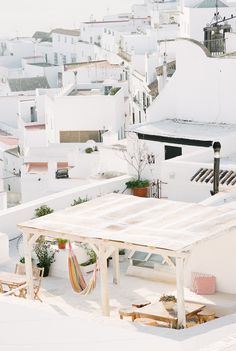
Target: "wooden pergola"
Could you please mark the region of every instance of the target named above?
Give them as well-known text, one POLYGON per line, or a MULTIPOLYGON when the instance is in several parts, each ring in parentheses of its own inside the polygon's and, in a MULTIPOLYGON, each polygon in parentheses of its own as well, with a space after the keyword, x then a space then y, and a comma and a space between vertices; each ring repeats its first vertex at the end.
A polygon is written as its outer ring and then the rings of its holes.
POLYGON ((33 285, 31 253, 35 241, 42 235, 53 238, 62 238, 77 242, 84 242, 90 244, 96 252, 99 261, 101 285, 101 299, 103 315, 109 316, 109 303, 107 258, 113 254, 113 282, 118 284, 120 280, 119 261, 119 248, 133 250, 162 255, 167 261, 174 257, 176 272, 177 299, 178 327, 184 327, 186 323, 185 316, 184 285, 184 268, 185 260, 189 256, 194 245, 213 236, 217 235, 218 231, 204 231, 201 222, 211 221, 211 230, 214 218, 218 219, 223 217, 227 214, 219 208, 173 201, 150 198, 141 198, 133 196, 112 193, 64 210, 56 212, 46 216, 34 219, 18 225, 19 229, 23 232, 27 281, 29 298, 33 299, 33 285), (197 230, 199 225, 202 230, 197 230))

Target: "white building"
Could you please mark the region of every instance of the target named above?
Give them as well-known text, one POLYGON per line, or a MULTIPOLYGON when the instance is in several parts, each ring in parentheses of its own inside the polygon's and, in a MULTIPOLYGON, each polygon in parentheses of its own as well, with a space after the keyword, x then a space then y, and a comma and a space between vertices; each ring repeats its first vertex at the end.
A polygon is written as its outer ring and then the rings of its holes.
MULTIPOLYGON (((180 20, 180 36, 194 39, 203 42, 204 36, 203 28, 210 24, 211 22, 215 22, 214 18, 214 14, 216 11, 216 2, 211 0, 204 0, 196 1, 191 0, 187 1, 182 1, 180 7, 181 5, 180 20)), ((231 18, 231 15, 236 15, 236 9, 235 4, 227 1, 221 1, 221 0, 217 2, 218 6, 219 14, 222 18, 231 18)), ((234 33, 236 30, 236 19, 234 18, 228 22, 232 27, 234 33)))
POLYGON ((102 85, 99 87, 94 88, 92 84, 88 85, 78 85, 77 89, 72 88, 68 95, 64 96, 58 96, 53 99, 48 98, 46 106, 46 120, 48 133, 50 142, 54 142, 58 143, 63 142, 85 142, 88 140, 92 139, 96 141, 101 141, 101 136, 104 131, 109 130, 119 133, 119 137, 122 138, 124 134, 125 113, 124 96, 124 92, 122 88, 108 87, 102 85))
MULTIPOLYGON (((177 44, 177 69, 175 73, 147 111, 147 123, 133 128, 138 135, 140 139, 144 140, 150 153, 155 154, 155 163, 146 169, 143 175, 155 180, 159 179, 164 183, 162 195, 177 200, 194 201, 200 201, 208 197, 212 187, 212 182, 197 182, 192 179, 200 169, 209 169, 208 176, 213 166, 213 151, 211 147, 214 141, 220 141, 222 146, 221 152, 223 159, 233 160, 222 164, 222 171, 234 172, 234 151, 236 127, 234 113, 234 106, 235 102, 233 90, 235 60, 230 54, 213 58, 203 45, 190 39, 178 39, 177 44)), ((229 183, 229 188, 233 184, 229 183)), ((230 176, 228 172, 224 173, 230 176)))

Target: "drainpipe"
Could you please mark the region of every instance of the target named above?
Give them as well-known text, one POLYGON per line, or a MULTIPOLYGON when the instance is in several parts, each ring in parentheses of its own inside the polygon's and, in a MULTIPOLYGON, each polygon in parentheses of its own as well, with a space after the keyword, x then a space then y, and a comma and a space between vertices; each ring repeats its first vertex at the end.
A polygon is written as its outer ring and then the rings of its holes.
POLYGON ((214 171, 213 188, 212 195, 214 195, 218 193, 219 191, 219 181, 220 163, 220 154, 221 146, 220 142, 215 142, 213 143, 214 155, 214 171))
POLYGON ((74 87, 75 85, 74 89, 77 94, 77 82, 78 84, 77 79, 77 73, 79 72, 75 71, 74 72, 74 87))

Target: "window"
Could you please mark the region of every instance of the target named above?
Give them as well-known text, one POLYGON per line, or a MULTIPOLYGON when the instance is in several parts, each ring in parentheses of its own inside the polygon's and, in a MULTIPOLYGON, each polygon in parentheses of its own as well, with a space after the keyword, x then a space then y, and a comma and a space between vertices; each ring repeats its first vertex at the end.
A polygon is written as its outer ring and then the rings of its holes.
POLYGON ((54 64, 57 65, 58 65, 58 54, 56 53, 54 53, 54 64))
POLYGON ((180 147, 171 146, 165 145, 165 160, 171 159, 182 155, 182 148, 180 147))
POLYGON ((63 55, 62 58, 63 64, 66 64, 66 55, 63 55))
POLYGON ((62 72, 58 72, 58 86, 60 89, 63 85, 62 74, 62 72))
POLYGON ((37 120, 36 107, 35 106, 31 106, 30 109, 31 122, 36 122, 37 120))
POLYGON ((77 55, 73 53, 71 55, 71 63, 75 63, 77 60, 77 55))
POLYGON ((72 36, 71 40, 71 44, 74 44, 74 38, 72 36))
POLYGON ((141 123, 141 111, 139 111, 139 123, 141 123))

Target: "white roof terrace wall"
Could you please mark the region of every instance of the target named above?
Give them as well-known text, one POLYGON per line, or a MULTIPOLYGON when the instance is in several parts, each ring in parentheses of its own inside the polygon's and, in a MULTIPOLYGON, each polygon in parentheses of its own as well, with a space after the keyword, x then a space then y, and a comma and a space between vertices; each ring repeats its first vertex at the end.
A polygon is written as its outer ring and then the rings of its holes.
POLYGON ((35 43, 33 39, 31 38, 26 39, 22 38, 18 38, 20 39, 15 39, 9 40, 6 42, 7 46, 7 48, 12 55, 18 59, 20 59, 26 57, 31 57, 35 56, 35 43))
POLYGON ((87 197, 90 199, 95 198, 104 194, 111 193, 116 190, 120 190, 122 192, 125 188, 125 183, 130 180, 130 176, 122 176, 115 178, 111 179, 99 180, 91 184, 84 185, 69 189, 59 193, 53 194, 43 197, 42 196, 44 189, 42 189, 41 196, 35 200, 4 210, 0 212, 0 231, 7 234, 11 238, 15 237, 19 231, 16 226, 19 223, 34 217, 34 210, 44 204, 56 210, 65 208, 70 206, 74 199, 76 199, 79 197, 83 198, 87 197))
POLYGON ((1 96, 0 99, 0 113, 1 117, 0 118, 1 122, 13 128, 17 128, 17 115, 19 112, 19 103, 20 101, 29 100, 25 97, 9 96, 1 96))
POLYGON ((236 238, 235 231, 230 230, 222 236, 199 244, 194 247, 192 253, 187 262, 186 267, 186 281, 188 286, 191 287, 191 272, 199 272, 204 274, 208 274, 216 276, 216 290, 225 293, 236 294, 236 280, 234 277, 234 268, 236 264, 235 252, 236 242, 236 238))
POLYGON ((77 71, 77 80, 78 84, 90 83, 96 81, 103 81, 107 79, 112 79, 119 80, 120 76, 123 72, 123 68, 122 67, 117 65, 117 67, 113 66, 111 66, 108 62, 104 62, 104 64, 97 62, 99 63, 94 62, 94 64, 82 65, 77 68, 71 69, 68 70, 63 73, 63 85, 66 86, 69 84, 74 84, 75 82, 74 71, 77 71))
POLYGON ((51 116, 47 117, 52 119, 52 128, 49 124, 48 129, 51 129, 51 135, 55 132, 56 142, 60 142, 60 131, 82 131, 111 129, 115 132, 120 130, 120 128, 124 126, 124 111, 125 107, 124 102, 124 93, 122 88, 113 96, 100 95, 74 96, 63 96, 55 98, 54 102, 51 102, 51 116))
POLYGON ((147 112, 148 120, 153 121, 168 118, 173 118, 197 121, 202 122, 225 123, 235 123, 235 119, 236 101, 234 95, 234 82, 236 79, 236 59, 228 57, 208 57, 206 53, 201 45, 188 39, 177 39, 177 69, 174 75, 156 99, 147 112))
POLYGON ((24 77, 28 77, 28 78, 40 76, 44 76, 46 77, 50 87, 53 88, 57 88, 58 86, 58 72, 62 72, 63 70, 63 66, 53 66, 45 67, 38 65, 26 64, 25 66, 24 73, 24 77))

